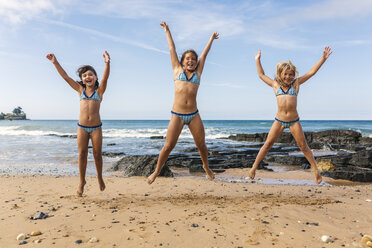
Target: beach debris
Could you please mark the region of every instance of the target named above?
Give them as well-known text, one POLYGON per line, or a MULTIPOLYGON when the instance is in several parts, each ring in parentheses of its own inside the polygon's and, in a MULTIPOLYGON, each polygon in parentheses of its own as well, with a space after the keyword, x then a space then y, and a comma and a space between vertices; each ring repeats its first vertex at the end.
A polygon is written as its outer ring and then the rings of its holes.
POLYGON ((27 244, 27 241, 26 240, 23 240, 18 244, 21 245, 27 244))
POLYGON ((361 240, 361 243, 365 245, 367 245, 367 247, 372 247, 372 235, 364 235, 361 240), (370 245, 368 244, 369 242, 370 244, 370 245))
POLYGON ((333 240, 330 236, 326 235, 322 235, 321 238, 321 240, 325 243, 329 243, 333 242, 333 240))
POLYGON ((69 235, 68 234, 64 234, 63 237, 69 237, 69 235))
POLYGON ((32 236, 37 236, 43 234, 39 231, 34 231, 29 234, 32 236))
POLYGON ((95 243, 99 242, 99 239, 95 237, 92 237, 89 241, 89 243, 95 243))
POLYGON ((319 223, 313 222, 314 223, 306 222, 306 225, 311 226, 311 225, 314 226, 319 226, 319 223))
POLYGON ((54 206, 50 206, 49 209, 51 211, 56 211, 56 210, 54 206))
POLYGON ((20 233, 17 237, 16 239, 19 241, 21 240, 25 240, 26 239, 26 235, 24 233, 20 233))
POLYGON ((48 216, 48 215, 42 212, 38 211, 35 215, 30 217, 31 220, 44 219, 50 216, 48 216))
POLYGON ((193 228, 198 227, 199 227, 199 225, 194 223, 194 224, 191 225, 191 227, 195 227, 193 228))
POLYGON ((41 243, 43 241, 41 239, 38 239, 34 240, 34 243, 41 243))
POLYGON ((76 240, 75 242, 76 244, 80 244, 84 241, 80 240, 76 240))

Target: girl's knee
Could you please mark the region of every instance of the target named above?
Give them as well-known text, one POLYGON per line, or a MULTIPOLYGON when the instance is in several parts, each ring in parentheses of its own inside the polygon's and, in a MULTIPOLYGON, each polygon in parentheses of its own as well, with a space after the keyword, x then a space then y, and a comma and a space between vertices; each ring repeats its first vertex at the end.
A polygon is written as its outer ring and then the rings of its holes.
POLYGON ((97 150, 93 149, 93 155, 95 159, 101 159, 102 158, 102 154, 101 150, 97 150))
POLYGON ((167 143, 163 146, 163 150, 166 152, 170 152, 174 149, 175 145, 176 144, 169 143, 167 143))
POLYGON ((88 149, 80 149, 79 152, 79 157, 87 157, 88 155, 88 149))

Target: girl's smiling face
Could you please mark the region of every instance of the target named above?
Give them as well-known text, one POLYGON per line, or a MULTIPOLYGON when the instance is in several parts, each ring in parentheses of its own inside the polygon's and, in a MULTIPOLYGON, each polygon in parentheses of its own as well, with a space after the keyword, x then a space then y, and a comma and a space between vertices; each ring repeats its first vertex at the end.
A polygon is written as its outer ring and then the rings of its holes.
POLYGON ((81 78, 84 84, 89 87, 94 87, 97 80, 97 78, 93 71, 89 70, 87 71, 81 75, 81 78))
POLYGON ((187 52, 182 62, 182 66, 188 71, 195 71, 195 70, 197 66, 197 61, 196 57, 194 53, 189 52, 188 54, 187 52))
POLYGON ((285 84, 289 86, 290 85, 291 85, 295 77, 295 72, 293 70, 287 69, 282 75, 282 80, 285 84))

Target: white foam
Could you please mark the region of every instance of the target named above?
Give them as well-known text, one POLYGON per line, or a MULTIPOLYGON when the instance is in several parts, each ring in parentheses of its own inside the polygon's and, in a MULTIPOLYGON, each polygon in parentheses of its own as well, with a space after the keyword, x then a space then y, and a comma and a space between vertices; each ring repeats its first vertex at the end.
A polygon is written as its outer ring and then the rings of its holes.
POLYGON ((69 133, 63 133, 51 131, 33 130, 25 130, 20 128, 22 127, 18 126, 3 126, 1 127, 0 128, 0 135, 5 136, 37 136, 56 135, 58 136, 63 135, 72 135, 69 133))

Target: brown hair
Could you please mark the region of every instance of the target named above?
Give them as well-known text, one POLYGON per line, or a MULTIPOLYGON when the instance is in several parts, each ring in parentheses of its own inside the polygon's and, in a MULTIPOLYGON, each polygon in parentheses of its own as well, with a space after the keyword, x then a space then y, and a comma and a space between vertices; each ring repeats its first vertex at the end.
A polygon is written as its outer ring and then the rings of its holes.
MULTIPOLYGON (((180 62, 181 65, 181 67, 187 53, 191 53, 195 55, 196 59, 197 62, 198 60, 198 54, 192 49, 188 49, 190 50, 187 50, 182 54, 180 62)), ((197 68, 196 66, 195 70, 197 68)))
MULTIPOLYGON (((85 65, 78 68, 77 73, 78 74, 80 79, 82 80, 82 74, 83 74, 88 71, 89 71, 89 70, 93 72, 97 78, 98 78, 97 74, 95 70, 92 66, 88 65, 85 65)), ((97 81, 96 79, 95 85, 95 89, 97 89, 99 85, 98 79, 97 81)), ((82 81, 78 81, 78 83, 82 85, 85 89, 86 87, 86 86, 82 81)))

